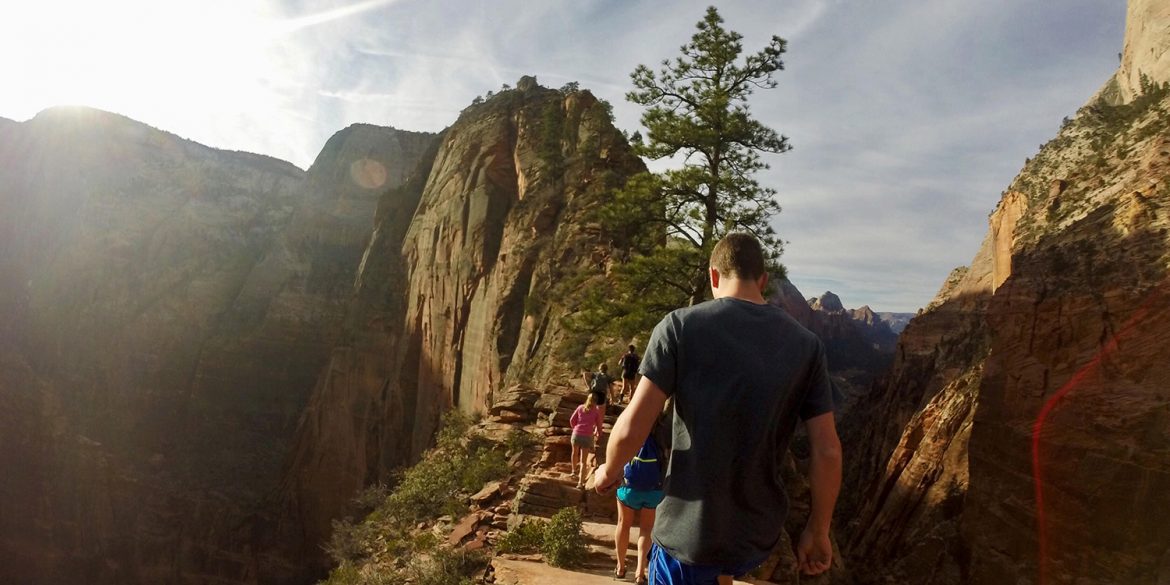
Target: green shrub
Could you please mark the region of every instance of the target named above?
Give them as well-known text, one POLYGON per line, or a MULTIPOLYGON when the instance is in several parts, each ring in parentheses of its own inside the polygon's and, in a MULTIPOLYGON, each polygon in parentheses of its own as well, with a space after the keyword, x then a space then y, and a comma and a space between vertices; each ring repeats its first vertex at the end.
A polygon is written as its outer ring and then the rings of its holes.
POLYGON ((504 534, 497 542, 497 548, 500 552, 526 554, 540 552, 544 544, 545 527, 543 522, 526 519, 513 530, 504 534))
POLYGON ((406 524, 413 524, 423 520, 436 518, 445 514, 457 515, 459 511, 457 499, 459 488, 458 478, 460 471, 452 457, 436 456, 425 458, 404 473, 397 487, 387 500, 386 510, 389 515, 406 524))
POLYGON ((501 450, 493 448, 482 448, 477 450, 466 459, 466 464, 460 471, 460 484, 463 489, 469 492, 475 492, 483 488, 486 483, 500 478, 506 475, 508 469, 506 455, 501 450))
POLYGON ((388 495, 385 486, 368 487, 354 499, 353 506, 360 512, 368 512, 363 520, 355 524, 351 518, 333 522, 333 532, 325 549, 338 565, 331 573, 325 585, 387 585, 411 582, 417 585, 450 585, 472 583, 467 579, 483 561, 482 556, 442 550, 440 539, 430 532, 414 532, 414 525, 421 521, 432 522, 445 513, 457 517, 466 511, 465 496, 482 488, 485 483, 504 476, 508 470, 504 446, 470 433, 472 419, 456 412, 446 414, 436 438, 436 447, 427 452, 417 464, 402 473, 394 489, 388 495), (371 559, 409 559, 404 565, 386 566, 371 559))
POLYGON ((436 438, 436 450, 448 450, 459 449, 468 435, 472 423, 471 419, 458 410, 450 410, 442 416, 439 429, 436 438))
POLYGON ((513 455, 539 443, 537 437, 531 433, 520 429, 513 429, 508 435, 505 440, 506 455, 513 455))
POLYGON ((470 577, 485 567, 487 559, 483 553, 437 548, 427 555, 416 555, 412 557, 407 569, 408 578, 415 585, 474 585, 475 581, 470 577))
POLYGON ((582 528, 582 520, 577 507, 566 507, 554 514, 544 529, 542 552, 548 564, 558 567, 572 567, 580 565, 584 560, 586 553, 586 548, 582 528))
POLYGON ((343 561, 337 567, 331 570, 327 579, 321 582, 321 585, 361 585, 361 576, 359 571, 353 564, 348 561, 343 561))
POLYGON ((354 524, 350 517, 343 520, 332 520, 332 530, 329 541, 324 545, 325 550, 334 561, 343 565, 348 562, 354 562, 368 557, 372 552, 369 548, 370 543, 374 542, 376 535, 376 529, 371 523, 365 522, 354 524))
POLYGON ((437 445, 414 466, 403 473, 399 483, 387 499, 383 512, 406 524, 435 519, 445 514, 458 516, 465 512, 465 505, 460 497, 461 493, 478 491, 486 483, 502 477, 507 473, 506 455, 495 445, 482 437, 468 437, 472 420, 453 410, 445 415, 437 437, 437 445))
POLYGON ((513 530, 504 534, 497 543, 497 548, 500 552, 524 554, 538 552, 542 553, 549 564, 558 567, 571 567, 581 565, 587 552, 582 527, 582 520, 577 507, 566 507, 559 511, 547 522, 527 519, 513 530))
POLYGON ((363 514, 367 514, 379 508, 384 504, 390 493, 390 489, 385 484, 379 483, 367 487, 360 492, 352 501, 354 507, 357 512, 363 514))

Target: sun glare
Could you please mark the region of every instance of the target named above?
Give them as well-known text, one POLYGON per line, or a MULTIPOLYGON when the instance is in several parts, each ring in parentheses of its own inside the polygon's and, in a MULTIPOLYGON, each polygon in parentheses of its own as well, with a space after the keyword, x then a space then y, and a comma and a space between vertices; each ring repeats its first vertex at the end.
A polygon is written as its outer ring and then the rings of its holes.
POLYGON ((265 107, 272 95, 265 78, 277 64, 272 36, 263 34, 277 18, 256 4, 226 0, 209 0, 186 4, 148 0, 115 0, 110 2, 34 0, 6 7, 0 26, 0 73, 19 86, 0 93, 0 112, 22 120, 49 106, 64 104, 84 105, 129 114, 140 119, 184 120, 197 111, 265 107))

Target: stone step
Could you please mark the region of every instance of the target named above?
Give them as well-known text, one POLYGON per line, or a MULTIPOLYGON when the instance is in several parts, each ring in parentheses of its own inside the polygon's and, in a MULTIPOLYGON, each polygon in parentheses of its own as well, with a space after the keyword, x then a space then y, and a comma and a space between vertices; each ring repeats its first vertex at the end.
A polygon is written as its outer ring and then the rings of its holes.
MULTIPOLYGON (((624 581, 615 581, 612 572, 612 564, 605 568, 569 570, 552 567, 540 562, 509 559, 497 557, 493 562, 496 585, 613 585, 624 581)), ((769 582, 754 580, 742 581, 736 580, 735 585, 776 585, 769 582)), ((633 582, 634 572, 631 567, 624 582, 633 582)))
POLYGON ((614 585, 615 581, 609 570, 596 569, 589 571, 560 569, 538 562, 495 558, 493 562, 496 585, 614 585))
MULTIPOLYGON (((585 521, 583 524, 583 532, 587 543, 602 546, 608 546, 612 548, 614 541, 614 531, 617 525, 613 524, 585 521)), ((639 528, 635 526, 631 528, 630 538, 630 542, 635 544, 639 535, 639 528)))

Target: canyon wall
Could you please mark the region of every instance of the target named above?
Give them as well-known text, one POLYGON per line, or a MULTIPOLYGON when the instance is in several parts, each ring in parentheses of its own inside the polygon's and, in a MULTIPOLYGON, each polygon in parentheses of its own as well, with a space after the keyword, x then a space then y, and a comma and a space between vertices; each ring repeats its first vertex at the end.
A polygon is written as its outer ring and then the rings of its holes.
MULTIPOLYGON (((873 423, 845 440, 849 460, 846 485, 866 486, 860 494, 843 496, 850 567, 871 569, 859 575, 862 583, 1085 584, 1170 582, 1170 532, 1158 513, 1170 503, 1170 394, 1167 272, 1170 243, 1170 91, 1152 88, 1123 102, 1099 99, 1082 108, 1017 176, 990 217, 987 237, 970 266, 951 274, 930 307, 904 330, 891 373, 855 410, 873 423)), ((1147 35, 1165 10, 1154 2, 1131 1, 1124 63, 1147 63, 1150 39, 1165 43, 1166 35, 1147 35)), ((1152 66, 1141 70, 1159 84, 1168 80, 1152 66)))
POLYGON ((212 149, 113 114, 80 108, 56 108, 25 122, 0 125, 0 354, 5 362, 0 372, 0 459, 7 470, 0 482, 0 581, 26 583, 147 583, 258 582, 265 574, 287 579, 303 572, 296 560, 270 554, 266 526, 275 522, 265 501, 276 489, 298 417, 341 329, 347 297, 370 231, 378 195, 401 181, 433 137, 368 126, 352 127, 335 135, 307 174, 288 163, 257 155, 212 149))
MULTIPOLYGON (((573 374, 553 351, 565 334, 561 322, 567 310, 562 282, 569 274, 603 270, 606 251, 589 216, 613 188, 644 167, 615 128, 605 107, 586 91, 563 92, 539 87, 532 78, 523 78, 517 87, 466 109, 423 163, 417 180, 383 197, 375 230, 358 272, 356 298, 349 310, 346 332, 334 347, 302 419, 283 491, 285 530, 307 544, 322 542, 354 493, 373 482, 387 481, 392 471, 412 462, 431 443, 442 411, 454 407, 469 413, 485 413, 495 395, 514 384, 561 384, 573 374)), ((302 550, 303 557, 327 566, 320 548, 302 550)))

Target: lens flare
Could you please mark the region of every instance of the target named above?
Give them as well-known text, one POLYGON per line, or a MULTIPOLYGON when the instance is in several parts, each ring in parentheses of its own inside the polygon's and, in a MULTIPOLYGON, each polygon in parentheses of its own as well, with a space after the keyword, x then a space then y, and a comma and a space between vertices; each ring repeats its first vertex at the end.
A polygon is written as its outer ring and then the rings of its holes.
POLYGON ((358 185, 366 189, 376 189, 385 185, 388 177, 388 172, 384 165, 376 161, 369 158, 362 158, 351 163, 349 171, 351 178, 358 185))
POLYGON ((1089 378, 1095 375, 1103 362, 1117 351, 1123 341, 1127 341, 1136 326, 1145 320, 1153 306, 1164 306, 1168 283, 1163 283, 1146 297, 1140 306, 1125 323, 1118 333, 1112 337, 1090 362, 1083 366, 1054 394, 1044 404, 1033 426, 1031 445, 1032 465, 1032 473, 1036 503, 1038 555, 1037 561, 1038 577, 1037 585, 1047 585, 1047 564, 1049 556, 1047 523, 1045 518, 1043 465, 1042 452, 1044 429, 1050 415, 1068 394, 1089 378))

